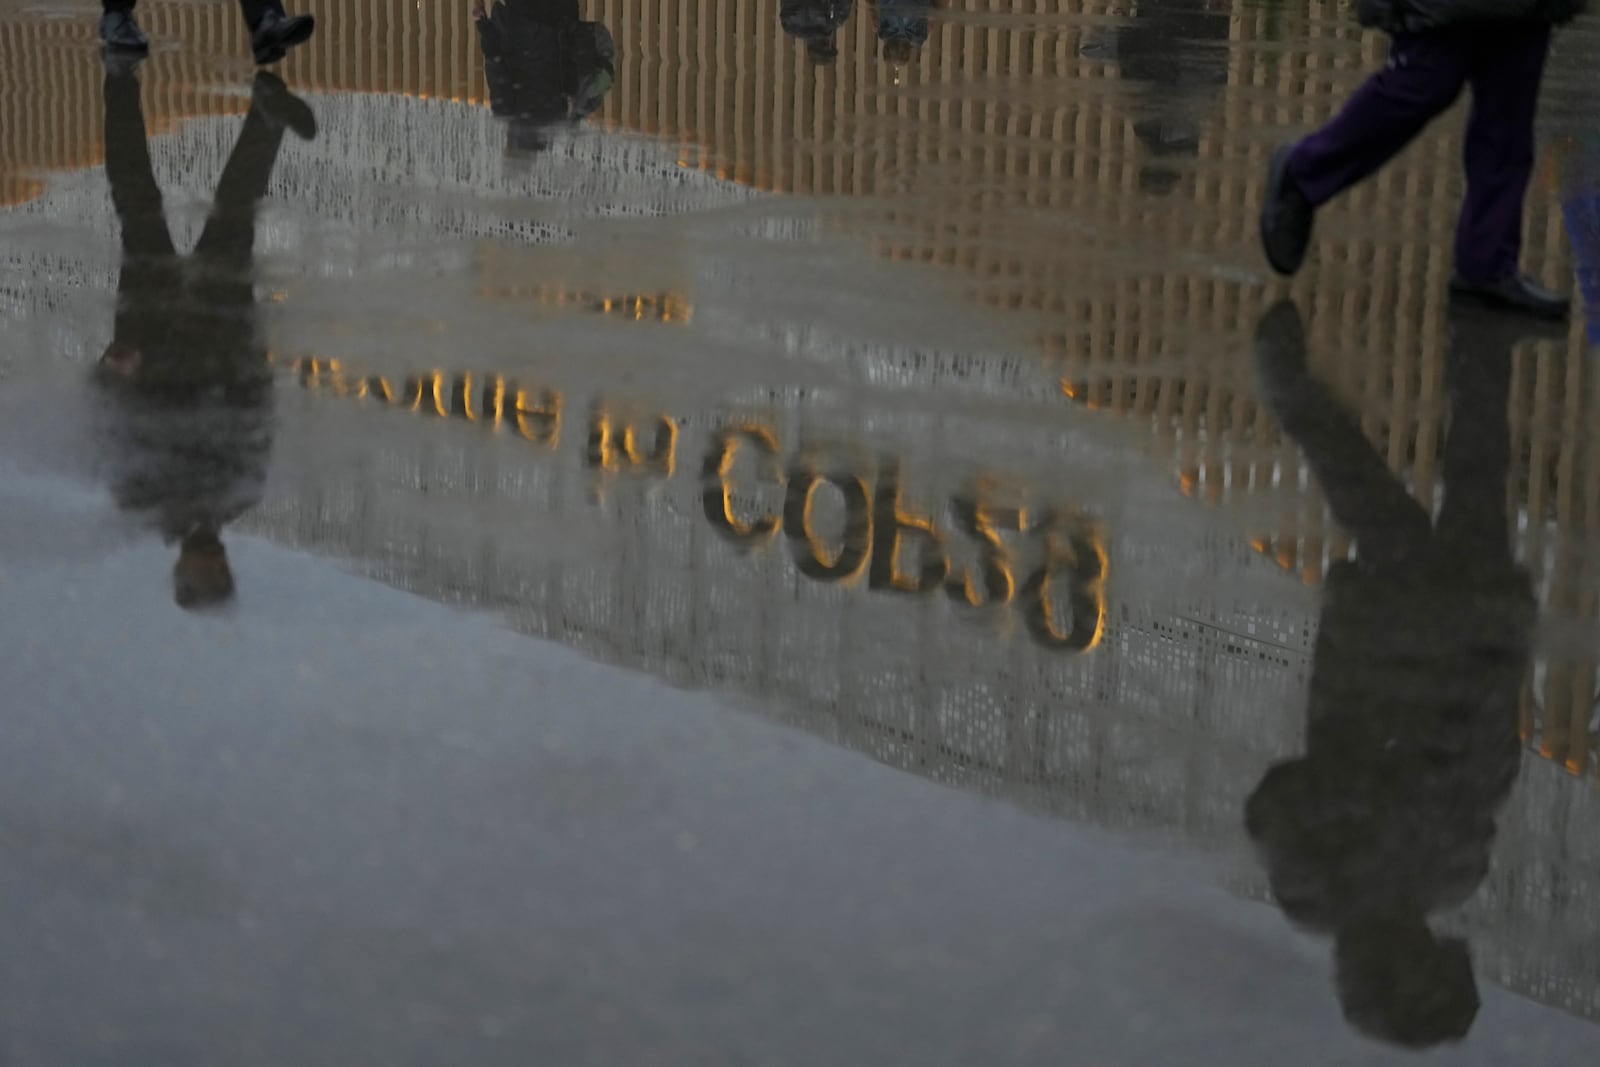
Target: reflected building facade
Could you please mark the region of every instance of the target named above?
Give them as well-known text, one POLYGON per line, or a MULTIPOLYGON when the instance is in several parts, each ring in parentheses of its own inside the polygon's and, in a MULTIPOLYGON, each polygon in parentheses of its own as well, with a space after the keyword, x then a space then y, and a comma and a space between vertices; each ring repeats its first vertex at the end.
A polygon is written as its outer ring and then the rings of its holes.
MULTIPOLYGON (((1374 62, 1382 42, 1361 34, 1327 2, 1301 13, 1244 6, 1225 19, 1205 5, 1180 5, 1211 104, 1187 115, 1181 195, 1151 195, 1139 176, 1148 165, 1148 86, 1117 81, 1116 70, 1086 48, 1109 11, 1097 2, 968 0, 985 20, 934 20, 909 76, 918 85, 951 89, 989 79, 1050 86, 1050 99, 1024 92, 957 103, 949 93, 894 92, 872 58, 873 19, 850 19, 841 29, 841 63, 815 71, 781 35, 778 0, 743 5, 721 0, 682 10, 598 0, 585 13, 616 29, 616 87, 595 114, 601 125, 670 138, 684 166, 764 191, 895 199, 870 229, 885 256, 957 268, 959 284, 975 301, 1030 313, 1069 398, 1148 426, 1172 460, 1185 493, 1274 515, 1254 539, 1264 553, 1311 582, 1349 551, 1295 457, 1252 398, 1238 340, 1260 312, 1253 212, 1272 129, 1316 122, 1374 62), (711 55, 717 62, 679 66, 683 55, 711 55), (1286 38, 1312 41, 1307 50, 1276 47, 1286 38), (846 150, 870 136, 874 151, 846 150)), ((1313 315, 1315 350, 1391 461, 1432 496, 1437 479, 1442 410, 1441 324, 1454 206, 1460 192, 1450 131, 1441 131, 1349 197, 1323 227, 1318 270, 1293 288, 1313 315)), ((1513 449, 1525 458, 1513 493, 1527 518, 1528 554, 1545 601, 1558 615, 1595 618, 1600 579, 1583 561, 1600 528, 1598 461, 1583 429, 1600 399, 1576 330, 1569 346, 1545 344, 1518 358, 1513 390, 1513 449)), ((467 14, 388 1, 378 10, 325 0, 310 7, 332 31, 300 50, 287 67, 297 85, 352 93, 403 93, 432 103, 487 102, 482 58, 467 14)), ((97 163, 96 73, 71 46, 89 28, 52 21, 0 21, 0 47, 8 57, 0 103, 0 188, 13 203, 40 195, 39 172, 97 163), (51 112, 34 107, 31 85, 62 87, 51 112)), ((152 32, 201 44, 169 58, 149 89, 153 129, 186 115, 242 111, 242 100, 216 89, 216 59, 237 44, 223 12, 155 3, 147 16, 152 32)), ((1523 730, 1572 772, 1600 774, 1600 740, 1590 722, 1599 664, 1581 661, 1554 666, 1524 698, 1523 730)), ((1528 262, 1536 275, 1571 274, 1555 196, 1530 195, 1528 262)), ((1565 82, 1558 62, 1550 94, 1560 100, 1565 82)))

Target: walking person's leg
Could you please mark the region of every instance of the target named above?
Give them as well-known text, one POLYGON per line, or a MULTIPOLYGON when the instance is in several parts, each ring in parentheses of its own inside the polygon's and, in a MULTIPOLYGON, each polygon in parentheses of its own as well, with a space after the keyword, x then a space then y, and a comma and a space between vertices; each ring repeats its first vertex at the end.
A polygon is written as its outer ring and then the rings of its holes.
POLYGON ((311 15, 287 15, 280 0, 239 0, 242 17, 251 34, 252 49, 256 63, 263 66, 275 63, 284 58, 288 50, 308 41, 315 31, 315 18, 311 15))
POLYGON ((120 225, 124 256, 142 259, 157 259, 174 256, 175 252, 164 215, 162 195, 153 173, 138 79, 132 73, 108 72, 103 83, 105 166, 113 202, 120 225))
POLYGON ((1283 300, 1265 313, 1256 327, 1255 354, 1261 399, 1287 436, 1299 447, 1337 521, 1352 536, 1364 566, 1376 569, 1406 567, 1427 556, 1433 537, 1430 516, 1389 468, 1350 413, 1307 371, 1304 326, 1294 303, 1283 300))
POLYGON ((1372 174, 1402 150, 1437 116, 1457 99, 1472 67, 1472 38, 1454 30, 1396 36, 1384 69, 1366 80, 1332 121, 1296 144, 1280 148, 1273 158, 1261 221, 1262 241, 1270 263, 1280 274, 1291 275, 1298 270, 1308 249, 1315 209, 1372 174))
MULTIPOLYGON (((1437 519, 1437 537, 1450 563, 1464 581, 1483 580, 1489 575, 1509 573, 1513 563, 1506 495, 1511 456, 1508 406, 1514 345, 1524 338, 1513 320, 1484 311, 1457 306, 1450 315, 1451 342, 1446 361, 1445 387, 1449 402, 1449 420, 1443 451, 1444 498, 1437 519)), ((1548 328, 1552 339, 1566 340, 1552 328, 1548 328)))
MULTIPOLYGON (((257 206, 266 193, 283 136, 283 127, 273 128, 256 108, 251 108, 219 180, 213 205, 195 250, 196 257, 204 261, 206 284, 223 288, 248 278, 252 260, 257 206)), ((244 281, 243 290, 248 292, 250 282, 244 281)))
POLYGON ((1549 47, 1550 27, 1541 23, 1480 30, 1470 73, 1473 99, 1463 156, 1468 186, 1456 234, 1456 293, 1508 308, 1552 319, 1566 316, 1568 300, 1530 282, 1519 273, 1524 201, 1535 161, 1534 127, 1541 81, 1549 47))
POLYGON ((253 89, 252 104, 220 178, 211 211, 195 249, 195 256, 204 261, 206 284, 222 287, 241 282, 246 303, 251 302, 251 271, 258 204, 266 194, 286 129, 291 129, 302 139, 310 140, 316 133, 315 118, 304 102, 291 94, 280 79, 267 72, 258 72, 253 89))
POLYGON ((102 0, 103 11, 98 33, 102 42, 109 49, 139 53, 148 52, 148 41, 133 16, 137 0, 102 0))
POLYGON ((102 366, 128 378, 137 373, 146 346, 161 334, 178 281, 178 261, 165 217, 162 195, 153 173, 138 80, 130 69, 109 63, 103 88, 105 165, 113 203, 119 222, 122 255, 118 279, 118 297, 113 342, 102 358, 102 366))
POLYGON ((206 370, 222 388, 221 405, 248 426, 270 408, 272 385, 266 350, 258 330, 255 291, 254 251, 259 203, 267 193, 286 129, 305 140, 316 136, 315 115, 275 76, 263 70, 256 75, 250 108, 217 186, 213 206, 196 246, 194 261, 199 270, 191 275, 194 335, 191 349, 204 354, 206 370))

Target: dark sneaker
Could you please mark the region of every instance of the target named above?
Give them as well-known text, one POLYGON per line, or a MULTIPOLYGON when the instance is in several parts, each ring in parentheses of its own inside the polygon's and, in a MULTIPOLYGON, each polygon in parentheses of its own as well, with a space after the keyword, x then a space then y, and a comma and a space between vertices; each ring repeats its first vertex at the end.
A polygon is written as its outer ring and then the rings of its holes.
POLYGON ((1458 276, 1451 280, 1450 289, 1453 299, 1548 321, 1560 321, 1566 319, 1570 311, 1570 299, 1541 286, 1525 275, 1516 274, 1501 280, 1492 282, 1470 282, 1458 276))
POLYGON ((147 53, 149 48, 148 39, 138 25, 131 13, 118 11, 105 13, 99 23, 99 38, 107 50, 141 54, 147 53))
POLYGON ((252 88, 252 105, 272 127, 279 129, 288 128, 301 140, 310 141, 317 135, 317 122, 313 111, 303 100, 291 93, 283 81, 271 73, 260 71, 256 75, 252 88))
POLYGON ((1289 173, 1288 166, 1294 145, 1279 146, 1272 156, 1260 219, 1260 231, 1263 248, 1270 265, 1280 275, 1291 276, 1298 272, 1305 259, 1312 235, 1315 209, 1298 187, 1289 173))
POLYGON ((289 16, 270 10, 261 19, 252 32, 252 46, 255 62, 259 65, 269 65, 283 59, 289 49, 304 43, 313 35, 316 20, 310 15, 289 16))

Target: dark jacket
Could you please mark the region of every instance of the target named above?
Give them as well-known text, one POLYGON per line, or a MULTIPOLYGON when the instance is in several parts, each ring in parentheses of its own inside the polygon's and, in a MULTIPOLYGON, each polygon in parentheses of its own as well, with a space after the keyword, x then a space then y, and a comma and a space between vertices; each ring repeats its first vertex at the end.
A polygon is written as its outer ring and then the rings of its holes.
POLYGON ((578 19, 576 4, 552 0, 516 0, 496 4, 488 17, 477 23, 493 115, 533 126, 549 126, 580 119, 594 110, 611 86, 615 75, 615 51, 610 33, 599 23, 578 19))
POLYGON ((1327 583, 1308 706, 1306 755, 1273 768, 1251 799, 1246 824, 1268 855, 1274 897, 1289 917, 1309 929, 1332 933, 1364 915, 1432 912, 1464 903, 1487 874, 1497 811, 1509 795, 1521 762, 1516 703, 1528 662, 1535 611, 1527 577, 1507 560, 1471 575, 1459 560, 1421 560, 1412 574, 1374 572, 1354 562, 1335 565, 1327 583))
MULTIPOLYGON (((139 349, 143 363, 128 379, 103 369, 97 375, 105 405, 99 425, 114 497, 120 508, 143 519, 171 543, 198 527, 221 528, 255 506, 262 496, 272 446, 274 415, 272 373, 256 329, 249 285, 231 285, 197 277, 204 264, 168 262, 142 268, 170 280, 169 284, 136 295, 144 305, 118 314, 117 341, 139 349), (218 290, 239 288, 232 300, 218 290)), ((140 266, 124 265, 125 291, 127 275, 141 270, 140 266)))
POLYGON ((1507 21, 1532 21, 1562 25, 1586 10, 1588 0, 1357 0, 1357 19, 1362 26, 1381 30, 1389 34, 1426 32, 1452 26, 1507 21))

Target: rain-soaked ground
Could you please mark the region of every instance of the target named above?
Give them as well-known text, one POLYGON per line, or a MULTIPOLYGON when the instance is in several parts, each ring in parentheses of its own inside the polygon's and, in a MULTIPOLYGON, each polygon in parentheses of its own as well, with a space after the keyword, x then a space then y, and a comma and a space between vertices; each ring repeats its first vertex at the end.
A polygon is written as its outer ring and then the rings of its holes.
MULTIPOLYGON (((551 52, 588 118, 552 134, 497 118, 546 76, 491 80, 469 2, 313 0, 318 36, 258 81, 231 2, 147 2, 150 59, 103 69, 89 0, 0 0, 0 1063, 8 1067, 350 1064, 1132 1064, 1591 1064, 1600 1041, 1600 387, 1584 322, 1534 333, 1447 304, 1461 110, 1378 177, 1323 213, 1311 263, 1291 287, 1268 278, 1253 231, 1270 148, 1324 118, 1383 53, 1338 4, 1256 0, 885 0, 831 5, 843 28, 809 46, 784 31, 778 0, 587 0, 551 52)), ((1560 35, 1547 81, 1525 262, 1571 292, 1600 268, 1596 31, 1583 22, 1560 35)))

